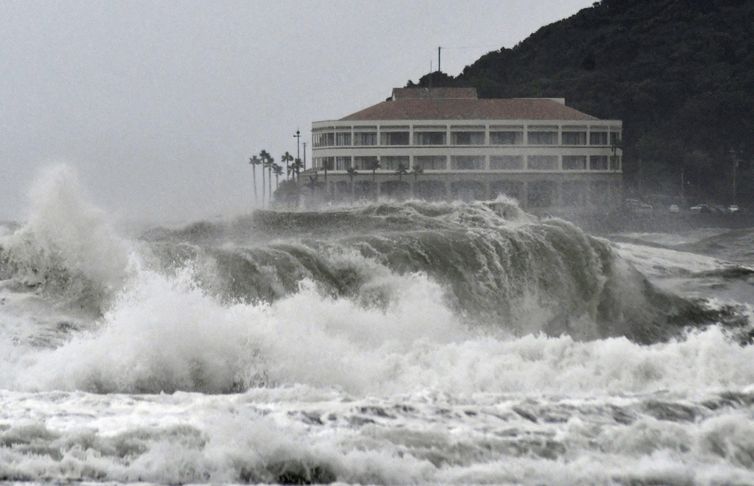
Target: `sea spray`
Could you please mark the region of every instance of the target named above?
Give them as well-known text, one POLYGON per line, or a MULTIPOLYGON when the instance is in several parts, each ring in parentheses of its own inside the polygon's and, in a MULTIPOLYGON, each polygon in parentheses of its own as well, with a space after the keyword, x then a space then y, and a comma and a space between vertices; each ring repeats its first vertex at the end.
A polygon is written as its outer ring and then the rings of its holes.
POLYGON ((723 286, 730 277, 722 260, 691 261, 686 270, 679 255, 613 245, 560 220, 536 220, 508 201, 469 203, 383 202, 319 211, 267 211, 224 222, 199 222, 176 229, 153 228, 136 240, 126 240, 110 230, 107 216, 93 209, 74 189, 69 175, 59 175, 44 193, 61 204, 40 204, 26 223, 2 237, 0 301, 0 479, 31 481, 353 483, 748 484, 754 482, 751 414, 754 402, 753 348, 731 338, 731 318, 747 322, 748 314, 735 305, 723 312, 714 298, 694 299, 658 288, 630 262, 653 264, 638 267, 649 274, 694 279, 700 271, 723 286), (91 310, 70 318, 82 303, 91 310))
POLYGON ((128 243, 116 235, 108 221, 107 215, 87 202, 83 196, 76 175, 67 165, 56 165, 41 172, 29 194, 31 209, 27 221, 13 233, 0 239, 0 274, 26 287, 38 289, 51 297, 66 296, 74 304, 97 312, 107 305, 105 301, 119 291, 127 278, 131 264, 128 243))

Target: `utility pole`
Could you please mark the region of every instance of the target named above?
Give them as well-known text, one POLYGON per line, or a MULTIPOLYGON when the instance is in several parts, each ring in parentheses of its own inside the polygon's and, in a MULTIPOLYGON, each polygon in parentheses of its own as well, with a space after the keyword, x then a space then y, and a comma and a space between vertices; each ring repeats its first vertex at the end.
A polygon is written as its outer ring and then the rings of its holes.
POLYGON ((438 72, 441 71, 441 50, 442 48, 438 46, 438 72))

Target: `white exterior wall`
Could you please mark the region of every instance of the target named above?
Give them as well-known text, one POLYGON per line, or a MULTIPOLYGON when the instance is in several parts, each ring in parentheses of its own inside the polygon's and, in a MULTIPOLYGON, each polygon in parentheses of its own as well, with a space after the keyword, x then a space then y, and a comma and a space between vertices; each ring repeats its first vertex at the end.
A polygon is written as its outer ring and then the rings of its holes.
POLYGON ((390 197, 396 196, 387 192, 400 178, 393 168, 382 167, 373 174, 370 169, 356 167, 360 175, 350 178, 344 170, 334 170, 337 157, 352 157, 369 157, 408 156, 411 171, 416 156, 445 156, 446 170, 425 169, 421 177, 403 176, 401 184, 407 192, 416 195, 421 185, 440 184, 440 193, 450 198, 494 198, 502 184, 506 185, 505 193, 518 199, 523 207, 535 211, 571 210, 575 208, 601 210, 617 206, 622 198, 622 151, 612 146, 610 132, 619 133, 622 139, 622 123, 618 120, 395 120, 365 121, 322 121, 313 123, 312 134, 332 133, 335 144, 335 133, 350 132, 352 144, 355 131, 362 127, 374 128, 360 131, 376 132, 378 145, 366 146, 316 146, 312 143, 313 164, 325 157, 332 157, 332 167, 320 181, 324 188, 317 193, 332 198, 390 197), (515 145, 489 145, 491 127, 523 127, 523 143, 515 145), (479 127, 479 131, 484 131, 484 145, 454 145, 450 143, 452 127, 479 127), (557 127, 557 145, 529 145, 527 131, 536 127, 557 127), (490 170, 490 156, 523 155, 523 168, 515 170, 490 170), (409 145, 380 145, 382 132, 395 131, 394 127, 408 127, 409 145), (414 134, 421 131, 445 131, 446 145, 414 145, 414 134), (452 156, 472 156, 484 158, 484 168, 479 170, 453 169, 451 161, 452 156), (563 131, 570 127, 585 127, 586 136, 587 145, 562 145, 563 131), (527 159, 530 155, 555 156, 557 161, 553 170, 529 169, 527 159), (585 170, 563 170, 563 155, 588 156, 585 170), (605 156, 608 162, 606 170, 590 170, 590 156, 605 156), (602 145, 589 145, 592 131, 607 132, 607 143, 602 145), (611 166, 611 156, 621 162, 619 167, 611 166))
MULTIPOLYGON (((444 155, 448 157, 447 171, 428 171, 432 172, 457 172, 466 174, 476 172, 562 172, 570 174, 580 172, 572 170, 562 171, 562 155, 582 155, 623 156, 619 148, 614 152, 610 142, 610 132, 622 132, 622 122, 618 120, 496 120, 483 120, 394 120, 372 121, 322 121, 313 123, 312 132, 342 132, 346 131, 351 133, 351 141, 354 142, 354 131, 360 127, 376 127, 378 145, 366 146, 337 146, 317 147, 312 143, 312 155, 314 160, 324 157, 395 156, 410 156, 410 168, 413 167, 413 156, 444 155), (558 169, 553 171, 531 170, 489 170, 489 157, 498 155, 546 155, 558 156, 558 169), (490 135, 490 126, 523 126, 524 136, 523 144, 515 145, 489 145, 490 135), (451 145, 451 127, 484 127, 486 145, 451 145), (443 145, 413 145, 415 126, 422 127, 437 127, 439 132, 445 130, 447 143, 443 145), (528 129, 541 127, 558 126, 558 145, 529 145, 527 138, 528 129), (482 171, 466 170, 452 170, 450 163, 450 156, 484 156, 486 169, 482 171), (409 145, 379 145, 382 133, 396 130, 383 130, 383 127, 397 127, 409 127, 409 145), (563 127, 587 127, 587 145, 561 145, 563 127), (608 132, 607 145, 589 145, 590 132, 596 130, 608 132)), ((599 172, 622 173, 622 164, 619 170, 610 170, 608 164, 608 170, 599 172)), ((392 172, 389 170, 383 169, 376 172, 392 172)), ((343 171, 332 170, 328 172, 338 173, 343 171)), ((587 168, 586 172, 595 172, 587 168)))

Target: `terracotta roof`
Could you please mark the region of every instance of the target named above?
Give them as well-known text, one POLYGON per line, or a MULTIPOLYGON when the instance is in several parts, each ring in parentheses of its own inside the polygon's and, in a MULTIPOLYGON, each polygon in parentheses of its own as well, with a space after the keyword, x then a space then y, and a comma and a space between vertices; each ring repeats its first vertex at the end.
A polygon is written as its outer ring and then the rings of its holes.
POLYGON ((412 120, 431 119, 435 120, 492 119, 553 120, 593 120, 597 118, 574 109, 558 101, 547 98, 512 98, 508 99, 442 98, 434 96, 430 98, 404 98, 390 99, 344 117, 340 120, 412 120))
POLYGON ((475 99, 478 98, 476 88, 394 88, 392 92, 393 99, 416 98, 471 98, 475 99))

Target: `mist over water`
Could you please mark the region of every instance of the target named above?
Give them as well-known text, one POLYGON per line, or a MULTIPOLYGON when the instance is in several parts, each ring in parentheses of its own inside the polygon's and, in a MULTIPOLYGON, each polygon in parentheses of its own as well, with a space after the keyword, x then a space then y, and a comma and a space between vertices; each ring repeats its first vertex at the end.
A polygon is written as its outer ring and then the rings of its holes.
POLYGON ((473 203, 382 202, 318 211, 261 211, 228 222, 194 222, 180 228, 148 228, 136 239, 117 234, 109 217, 86 201, 72 171, 61 165, 41 175, 32 192, 30 214, 24 223, 0 231, 0 479, 181 482, 540 483, 745 483, 754 481, 754 398, 751 335, 751 262, 743 249, 754 233, 718 234, 664 245, 648 235, 629 235, 617 243, 591 236, 563 220, 537 220, 506 199, 473 203), (703 254, 715 237, 725 252, 703 254))

